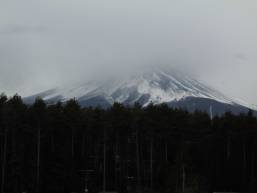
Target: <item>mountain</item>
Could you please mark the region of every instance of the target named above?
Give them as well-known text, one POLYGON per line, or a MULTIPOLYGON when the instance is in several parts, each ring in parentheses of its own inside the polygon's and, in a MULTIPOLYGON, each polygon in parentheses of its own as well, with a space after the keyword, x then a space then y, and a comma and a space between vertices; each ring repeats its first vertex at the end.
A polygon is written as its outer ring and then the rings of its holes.
POLYGON ((221 114, 227 111, 230 111, 234 113, 247 112, 252 107, 240 103, 235 100, 224 95, 218 91, 184 74, 172 71, 156 70, 152 71, 148 71, 143 73, 136 73, 131 76, 125 76, 118 78, 111 78, 100 80, 89 81, 52 89, 35 95, 24 98, 25 102, 32 103, 39 96, 49 103, 55 103, 58 101, 64 102, 75 97, 82 107, 94 106, 100 106, 105 108, 111 106, 115 101, 126 105, 132 105, 139 102, 142 106, 146 106, 151 103, 156 104, 166 103, 170 106, 180 108, 184 108, 190 111, 193 111, 197 109, 208 112, 212 111, 213 114, 221 114))

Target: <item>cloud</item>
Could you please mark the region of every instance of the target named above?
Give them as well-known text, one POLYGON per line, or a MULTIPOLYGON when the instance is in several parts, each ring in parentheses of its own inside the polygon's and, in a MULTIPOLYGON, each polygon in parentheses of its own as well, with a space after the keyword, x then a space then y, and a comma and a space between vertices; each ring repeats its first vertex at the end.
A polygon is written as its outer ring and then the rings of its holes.
POLYGON ((38 33, 46 31, 46 29, 44 27, 40 26, 30 26, 14 25, 8 25, 6 26, 1 26, 0 30, 0 34, 5 35, 23 34, 30 33, 38 33))
POLYGON ((156 66, 165 64, 178 67, 193 74, 204 81, 219 89, 227 94, 241 98, 251 103, 257 103, 257 92, 254 88, 257 84, 256 71, 257 73, 257 37, 257 25, 255 19, 257 15, 257 2, 252 0, 243 1, 235 0, 175 0, 171 1, 165 0, 86 0, 61 0, 40 0, 36 1, 30 0, 13 0, 11 1, 1 1, 0 9, 0 88, 9 94, 17 92, 26 95, 73 81, 100 77, 108 73, 119 73, 133 69, 137 70, 144 66, 156 66))

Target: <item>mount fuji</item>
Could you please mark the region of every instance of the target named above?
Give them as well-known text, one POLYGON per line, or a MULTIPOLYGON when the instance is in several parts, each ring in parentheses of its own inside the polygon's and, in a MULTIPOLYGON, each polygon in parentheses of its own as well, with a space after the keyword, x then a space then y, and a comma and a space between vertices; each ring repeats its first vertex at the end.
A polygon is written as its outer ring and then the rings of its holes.
POLYGON ((167 70, 155 70, 142 73, 135 73, 131 76, 125 76, 118 78, 111 78, 100 80, 87 81, 52 89, 24 98, 25 103, 33 103, 38 96, 50 104, 55 103, 59 101, 64 102, 72 98, 76 98, 82 107, 94 107, 99 106, 105 108, 109 107, 116 102, 126 105, 134 105, 135 103, 139 103, 144 107, 152 103, 156 105, 165 103, 172 107, 186 109, 190 111, 200 110, 208 112, 212 111, 213 114, 222 114, 228 111, 230 111, 236 114, 241 113, 245 113, 254 108, 244 103, 244 104, 224 95, 220 92, 184 74, 167 70))

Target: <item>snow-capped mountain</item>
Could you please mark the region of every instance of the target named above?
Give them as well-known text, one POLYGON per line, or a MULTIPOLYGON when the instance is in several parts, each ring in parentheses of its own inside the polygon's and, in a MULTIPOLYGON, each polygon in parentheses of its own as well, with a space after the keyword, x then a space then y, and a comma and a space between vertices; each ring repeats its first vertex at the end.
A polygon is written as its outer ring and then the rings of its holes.
POLYGON ((209 111, 210 106, 214 113, 223 113, 226 111, 231 111, 236 113, 241 112, 246 112, 249 107, 241 104, 230 98, 225 96, 217 90, 211 88, 188 76, 181 73, 170 71, 156 70, 142 73, 136 73, 132 76, 125 76, 121 78, 111 78, 100 81, 101 80, 84 82, 53 89, 25 98, 25 101, 30 102, 34 101, 36 97, 40 97, 50 103, 54 103, 58 101, 64 102, 72 98, 76 98, 82 106, 98 106, 107 107, 111 105, 115 102, 118 102, 127 105, 132 105, 139 102, 142 106, 146 106, 151 103, 156 104, 168 103, 171 106, 186 108, 189 110, 196 110, 196 109, 209 111))

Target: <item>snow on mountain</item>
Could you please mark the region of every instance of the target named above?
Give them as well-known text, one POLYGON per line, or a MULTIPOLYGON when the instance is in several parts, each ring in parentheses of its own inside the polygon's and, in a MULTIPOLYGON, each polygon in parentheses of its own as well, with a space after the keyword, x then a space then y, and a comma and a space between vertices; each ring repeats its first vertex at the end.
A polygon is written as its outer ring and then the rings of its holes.
MULTIPOLYGON (((155 70, 144 73, 137 73, 131 76, 125 76, 121 79, 110 78, 103 81, 91 81, 84 83, 79 83, 71 85, 67 85, 64 87, 57 88, 31 96, 26 98, 27 101, 31 101, 38 97, 40 97, 47 101, 52 102, 60 101, 64 102, 72 98, 76 98, 83 106, 107 105, 107 106, 117 102, 132 106, 136 101, 144 106, 146 106, 151 103, 155 104, 179 102, 189 98, 198 98, 212 100, 221 103, 233 106, 234 105, 240 106, 242 104, 226 96, 221 93, 210 87, 209 87, 186 75, 172 71, 155 70)), ((242 106, 250 107, 244 104, 242 106)))

